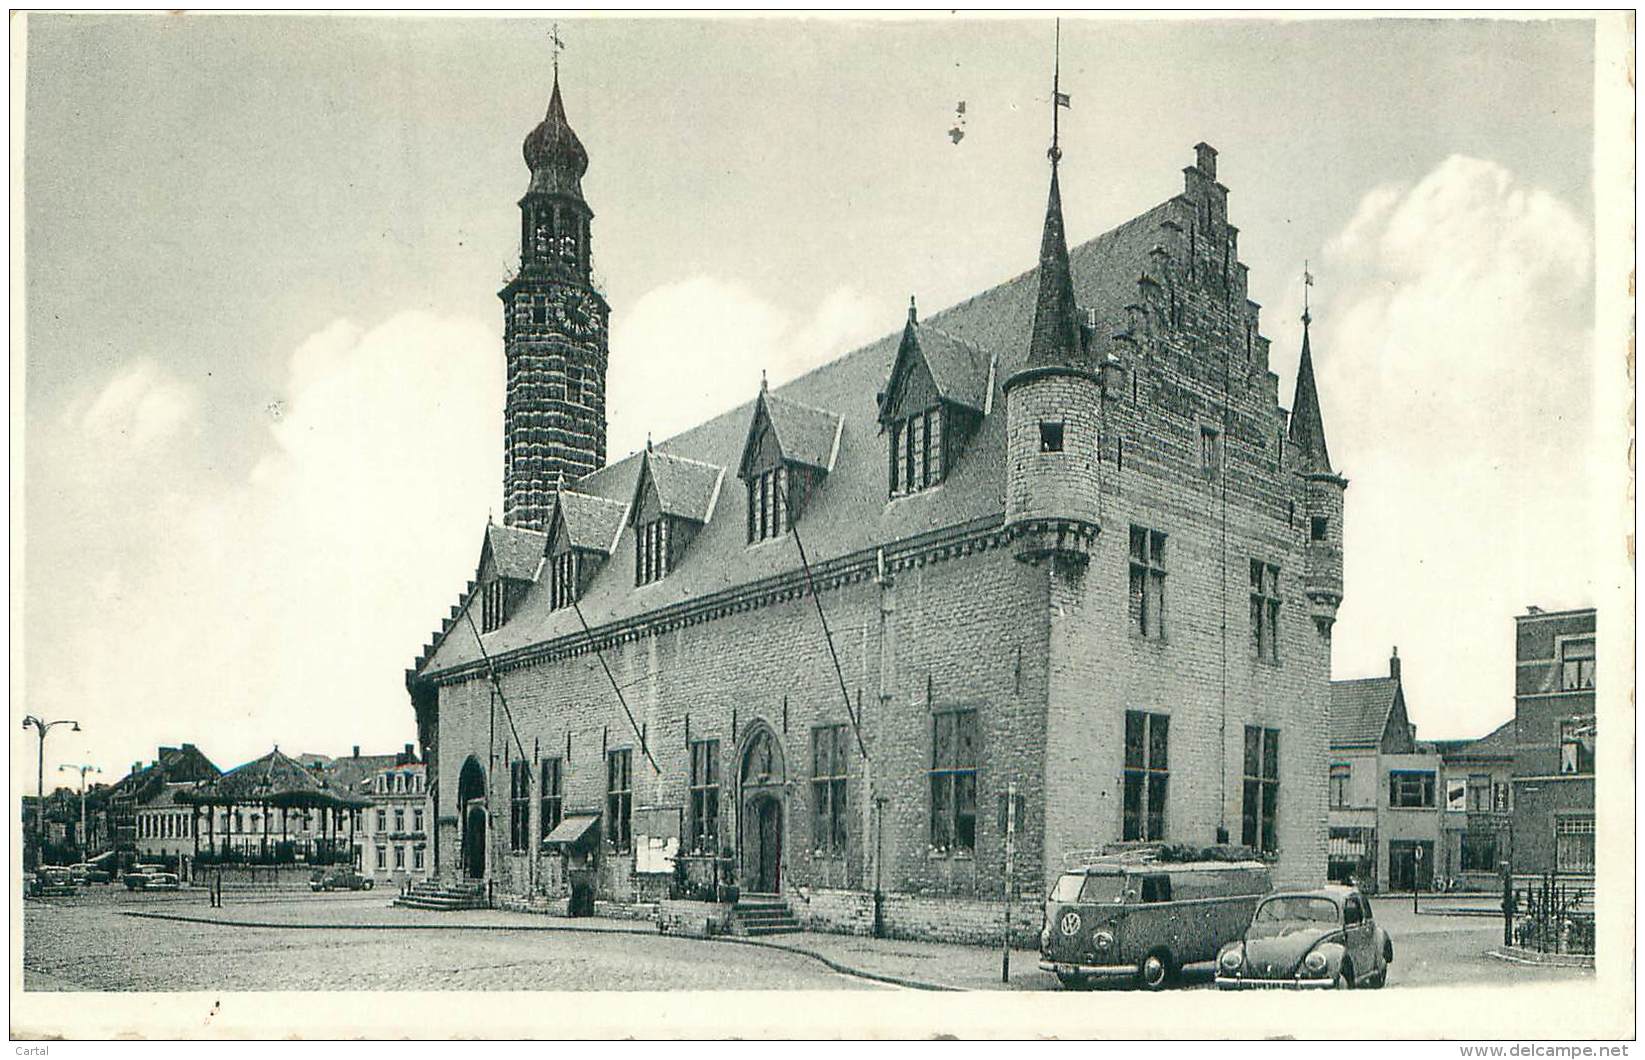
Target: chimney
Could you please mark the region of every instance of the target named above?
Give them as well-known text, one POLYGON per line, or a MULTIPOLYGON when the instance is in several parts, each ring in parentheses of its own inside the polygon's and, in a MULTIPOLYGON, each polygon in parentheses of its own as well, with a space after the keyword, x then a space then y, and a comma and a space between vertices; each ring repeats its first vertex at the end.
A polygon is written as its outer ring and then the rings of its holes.
POLYGON ((1393 646, 1392 652, 1389 663, 1389 677, 1397 681, 1401 679, 1401 664, 1399 659, 1397 646, 1393 646))
POLYGON ((360 745, 353 745, 352 750, 352 757, 356 759, 360 757, 360 745))
POLYGON ((1216 180, 1217 172, 1216 162, 1217 150, 1203 141, 1195 145, 1196 157, 1196 167, 1210 180, 1216 180))
POLYGON ((407 742, 404 746, 404 754, 406 762, 416 762, 416 757, 414 750, 414 744, 407 742))

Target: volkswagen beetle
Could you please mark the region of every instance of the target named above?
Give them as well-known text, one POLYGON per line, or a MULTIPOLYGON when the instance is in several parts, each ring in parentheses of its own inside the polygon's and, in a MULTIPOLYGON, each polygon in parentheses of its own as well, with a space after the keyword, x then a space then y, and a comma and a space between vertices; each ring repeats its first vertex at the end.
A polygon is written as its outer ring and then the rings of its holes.
POLYGON ((1346 989, 1358 987, 1378 988, 1385 985, 1394 950, 1388 933, 1375 922, 1369 900, 1353 887, 1329 886, 1313 890, 1277 892, 1262 900, 1242 938, 1223 947, 1217 958, 1216 986, 1223 989, 1346 989))

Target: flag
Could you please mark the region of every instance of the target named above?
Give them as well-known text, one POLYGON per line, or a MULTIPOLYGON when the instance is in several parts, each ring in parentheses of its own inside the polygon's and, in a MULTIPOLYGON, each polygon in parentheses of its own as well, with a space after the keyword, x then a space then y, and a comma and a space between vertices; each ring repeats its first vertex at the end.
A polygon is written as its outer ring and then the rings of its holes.
POLYGON ((1054 91, 1054 101, 1056 106, 1071 108, 1070 95, 1058 91, 1054 91))

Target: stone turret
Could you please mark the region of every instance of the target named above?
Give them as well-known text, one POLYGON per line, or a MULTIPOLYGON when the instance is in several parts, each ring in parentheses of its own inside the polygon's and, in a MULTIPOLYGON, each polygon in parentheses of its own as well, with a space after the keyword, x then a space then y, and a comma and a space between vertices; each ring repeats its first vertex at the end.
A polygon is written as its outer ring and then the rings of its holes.
POLYGON ((1293 469, 1300 477, 1304 531, 1307 536, 1304 586, 1312 616, 1321 635, 1329 635, 1343 596, 1343 515, 1347 480, 1334 472, 1329 458, 1313 369, 1309 334, 1310 314, 1305 310, 1303 317, 1303 338, 1288 437, 1293 469))
POLYGON ((1030 562, 1053 559, 1084 565, 1099 533, 1099 422, 1102 388, 1099 366, 1087 355, 1074 295, 1062 213, 1057 167, 1059 152, 1053 146, 1051 180, 1040 253, 1038 294, 1029 351, 1023 367, 1006 380, 1007 456, 1006 518, 1018 558, 1030 562))

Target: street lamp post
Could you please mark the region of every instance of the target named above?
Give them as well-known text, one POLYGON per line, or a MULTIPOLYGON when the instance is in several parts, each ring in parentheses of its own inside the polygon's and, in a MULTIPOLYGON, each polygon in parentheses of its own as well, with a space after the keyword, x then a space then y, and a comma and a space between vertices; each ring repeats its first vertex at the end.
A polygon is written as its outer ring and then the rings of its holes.
POLYGON ((87 829, 85 791, 86 774, 90 772, 101 773, 101 768, 88 764, 64 764, 59 766, 59 771, 79 772, 80 818, 79 847, 81 855, 79 859, 82 863, 87 860, 86 852, 89 847, 87 829))
POLYGON ((33 715, 26 715, 22 722, 24 730, 33 727, 38 731, 39 747, 37 766, 37 804, 35 836, 35 864, 37 868, 43 855, 44 843, 43 760, 45 738, 50 730, 59 725, 70 725, 73 731, 81 731, 78 722, 70 719, 63 719, 47 721, 33 715))

